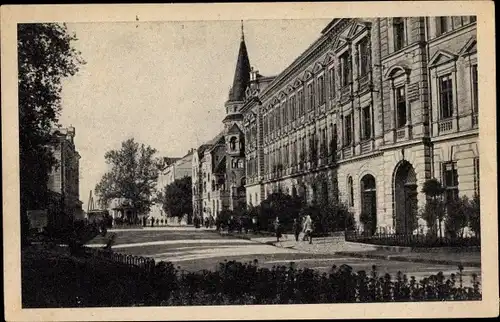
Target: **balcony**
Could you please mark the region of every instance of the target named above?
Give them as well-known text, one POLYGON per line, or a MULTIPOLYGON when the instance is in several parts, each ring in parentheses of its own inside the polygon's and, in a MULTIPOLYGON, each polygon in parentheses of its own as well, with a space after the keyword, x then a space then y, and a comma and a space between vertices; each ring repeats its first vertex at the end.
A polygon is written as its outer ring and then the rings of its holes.
POLYGON ((372 140, 366 140, 368 141, 361 142, 360 146, 361 152, 362 154, 370 152, 372 149, 372 140))
POLYGON ((342 152, 343 152, 343 158, 348 158, 352 157, 352 149, 349 145, 349 147, 344 148, 342 152))
POLYGON ((350 84, 347 85, 341 88, 340 92, 340 96, 341 102, 343 102, 347 101, 351 98, 352 92, 352 85, 350 84))
POLYGON ((439 133, 444 133, 452 131, 453 127, 453 119, 448 119, 446 120, 440 121, 438 125, 438 129, 439 133))
POLYGON ((368 73, 358 78, 358 92, 362 92, 368 89, 369 89, 371 81, 370 73, 368 73))
POLYGON ((403 127, 396 130, 396 140, 399 141, 405 139, 406 135, 406 129, 407 128, 403 127))

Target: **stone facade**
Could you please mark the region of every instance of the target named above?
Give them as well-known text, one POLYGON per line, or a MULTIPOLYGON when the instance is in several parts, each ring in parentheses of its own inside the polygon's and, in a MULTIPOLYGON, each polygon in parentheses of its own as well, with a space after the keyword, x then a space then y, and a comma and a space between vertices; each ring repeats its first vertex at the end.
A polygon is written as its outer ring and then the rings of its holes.
POLYGON ((227 209, 233 209, 244 206, 246 194, 245 187, 246 183, 245 140, 243 129, 243 115, 240 108, 244 105, 245 91, 250 81, 250 65, 244 37, 242 33, 233 82, 228 95, 228 99, 224 104, 226 115, 222 121, 223 129, 217 136, 197 149, 197 154, 193 162, 193 178, 197 178, 193 182, 193 211, 195 216, 206 218, 211 217, 215 219, 220 211, 227 209))
MULTIPOLYGON (((192 167, 193 151, 191 148, 186 155, 181 158, 168 158, 165 168, 159 170, 158 181, 157 179, 156 188, 158 192, 163 191, 165 187, 172 183, 176 180, 186 177, 192 177, 192 167)), ((157 218, 165 219, 166 215, 164 211, 161 203, 155 203, 150 209, 149 216, 156 219, 157 218)))
POLYGON ((462 194, 472 196, 479 188, 476 30, 475 17, 420 17, 357 19, 334 19, 324 29, 319 39, 280 74, 260 88, 260 78, 254 75, 247 89, 245 103, 241 108, 244 118, 244 130, 248 147, 246 154, 246 200, 248 204, 257 205, 271 192, 277 190, 301 196, 309 202, 321 199, 328 202, 344 202, 352 209, 358 224, 361 212, 365 212, 375 220, 378 228, 394 230, 403 233, 410 232, 418 223, 409 215, 425 205, 425 197, 421 191, 423 183, 428 179, 437 178, 446 186, 448 196, 462 194))
MULTIPOLYGON (((79 196, 79 164, 80 156, 76 149, 74 142, 75 132, 75 127, 70 127, 54 130, 51 143, 53 154, 57 162, 49 176, 48 186, 49 190, 53 192, 55 205, 54 206, 52 212, 56 212, 55 208, 61 210, 65 218, 53 218, 54 222, 62 224, 68 221, 84 219, 84 214, 79 196)), ((56 215, 55 213, 50 215, 56 215)))

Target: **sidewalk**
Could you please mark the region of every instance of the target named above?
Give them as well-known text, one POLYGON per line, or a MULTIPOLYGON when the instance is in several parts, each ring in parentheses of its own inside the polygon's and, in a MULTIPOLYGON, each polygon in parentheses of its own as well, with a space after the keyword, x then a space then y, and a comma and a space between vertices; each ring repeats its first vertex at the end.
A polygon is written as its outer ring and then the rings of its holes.
POLYGON ((346 242, 343 236, 313 238, 312 244, 306 241, 300 241, 296 242, 294 236, 290 234, 285 234, 280 240, 280 242, 276 242, 276 237, 267 237, 251 238, 252 241, 272 245, 278 247, 289 248, 304 252, 318 254, 332 254, 351 257, 381 259, 387 260, 413 262, 446 265, 477 267, 481 267, 481 256, 480 251, 473 251, 463 252, 457 251, 451 252, 445 251, 435 252, 428 250, 417 250, 405 247, 387 247, 360 243, 346 242))

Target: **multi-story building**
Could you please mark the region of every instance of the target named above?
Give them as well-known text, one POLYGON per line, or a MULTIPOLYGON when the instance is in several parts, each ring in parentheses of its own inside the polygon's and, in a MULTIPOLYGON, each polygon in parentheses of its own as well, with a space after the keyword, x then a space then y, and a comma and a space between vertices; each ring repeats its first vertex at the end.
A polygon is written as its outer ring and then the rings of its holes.
MULTIPOLYGON (((180 158, 164 158, 163 167, 160 168, 156 185, 157 192, 163 192, 166 186, 172 184, 175 180, 184 178, 185 177, 192 177, 192 169, 193 149, 190 149, 187 154, 180 158)), ((153 218, 164 218, 167 214, 164 213, 162 202, 156 201, 153 205, 148 215, 153 218)))
POLYGON ((83 219, 84 215, 81 202, 79 196, 79 165, 80 155, 76 150, 74 142, 75 132, 75 127, 55 129, 52 134, 52 139, 50 145, 52 149, 53 155, 56 160, 56 164, 49 175, 48 187, 52 194, 52 205, 50 210, 49 219, 56 225, 62 225, 70 223, 74 220, 83 219))
POLYGON ((246 182, 245 165, 245 139, 243 129, 243 116, 241 109, 245 102, 245 92, 250 82, 250 65, 246 46, 242 29, 241 39, 233 82, 225 105, 226 115, 222 122, 224 127, 222 131, 213 139, 199 148, 197 156, 193 161, 193 171, 198 172, 197 179, 193 181, 193 206, 197 215, 201 215, 205 218, 211 216, 215 218, 222 209, 234 209, 245 205, 245 186, 246 182))
POLYGON ((245 103, 241 110, 244 116, 245 132, 249 148, 246 154, 247 172, 246 178, 247 204, 259 204, 270 192, 278 190, 301 196, 309 202, 345 202, 355 214, 357 223, 363 211, 375 221, 378 228, 390 228, 399 233, 411 232, 416 223, 416 211, 425 204, 425 195, 421 192, 424 181, 433 178, 439 179, 446 189, 446 198, 455 198, 459 193, 471 196, 479 190, 478 131, 478 85, 475 17, 461 16, 457 17, 404 17, 361 19, 333 19, 323 30, 319 38, 285 70, 267 83, 255 73, 246 92, 245 103))

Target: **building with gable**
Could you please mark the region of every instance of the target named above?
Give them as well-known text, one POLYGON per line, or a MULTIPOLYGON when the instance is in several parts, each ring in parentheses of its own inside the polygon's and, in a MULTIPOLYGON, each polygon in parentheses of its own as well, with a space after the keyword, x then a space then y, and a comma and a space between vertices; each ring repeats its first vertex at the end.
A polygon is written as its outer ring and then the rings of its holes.
POLYGON ((272 192, 279 191, 300 196, 310 203, 320 201, 330 203, 345 202, 354 213, 358 224, 362 211, 375 222, 377 229, 409 234, 417 224, 416 213, 426 202, 422 187, 426 180, 436 178, 444 184, 447 200, 462 194, 470 196, 479 192, 478 99, 478 83, 475 17, 395 17, 364 19, 333 19, 322 31, 318 39, 280 74, 268 79, 252 71, 243 104, 237 103, 238 119, 243 115, 243 130, 247 144, 245 155, 246 204, 258 205, 272 192))

